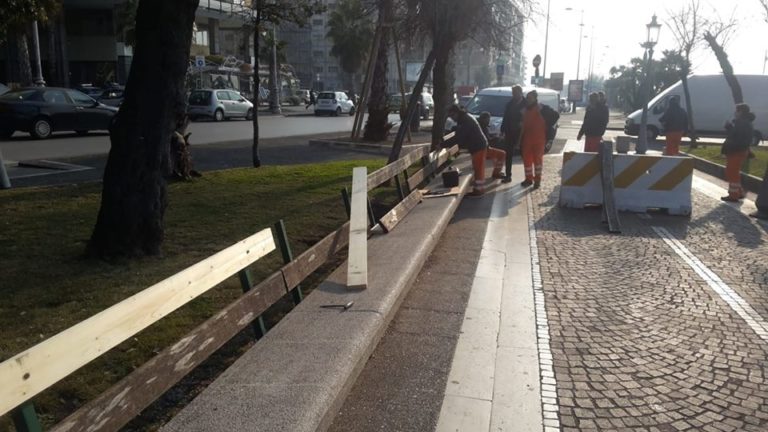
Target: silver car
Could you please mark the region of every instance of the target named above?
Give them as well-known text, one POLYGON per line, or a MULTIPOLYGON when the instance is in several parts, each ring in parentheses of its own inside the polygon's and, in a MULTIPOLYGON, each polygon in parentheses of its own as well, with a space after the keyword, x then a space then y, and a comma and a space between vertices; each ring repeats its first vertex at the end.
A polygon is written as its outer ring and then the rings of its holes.
POLYGON ((224 89, 198 89, 191 92, 188 102, 188 107, 187 112, 190 118, 194 120, 201 117, 211 118, 215 121, 221 121, 227 119, 239 117, 250 120, 253 116, 253 104, 242 96, 237 91, 224 89))

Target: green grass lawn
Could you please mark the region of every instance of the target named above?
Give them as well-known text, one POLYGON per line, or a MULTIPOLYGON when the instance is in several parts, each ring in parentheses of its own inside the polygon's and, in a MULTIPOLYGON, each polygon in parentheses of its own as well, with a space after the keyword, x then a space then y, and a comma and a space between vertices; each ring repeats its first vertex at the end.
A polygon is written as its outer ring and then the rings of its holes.
MULTIPOLYGON (((742 171, 757 177, 762 178, 768 164, 768 149, 752 147, 752 150, 756 157, 752 159, 748 159, 742 166, 742 171)), ((721 146, 702 146, 696 149, 686 150, 691 154, 724 166, 726 162, 725 156, 720 154, 721 146)))
MULTIPOLYGON (((162 257, 148 258, 117 264, 85 259, 82 255, 96 217, 100 196, 100 183, 50 188, 9 190, 0 193, 0 323, 0 360, 4 360, 238 241, 283 219, 295 254, 301 252, 341 225, 347 217, 338 191, 350 183, 353 166, 365 165, 372 169, 383 165, 383 159, 309 165, 270 167, 209 172, 193 182, 175 183, 169 186, 170 204, 166 214, 166 236, 162 257)), ((136 368, 242 293, 236 278, 231 279, 113 350, 34 399, 45 425, 53 424, 136 368)), ((252 267, 256 280, 260 280, 281 266, 279 252, 274 252, 252 267)), ((0 431, 11 430, 9 415, 0 418, 0 431)))

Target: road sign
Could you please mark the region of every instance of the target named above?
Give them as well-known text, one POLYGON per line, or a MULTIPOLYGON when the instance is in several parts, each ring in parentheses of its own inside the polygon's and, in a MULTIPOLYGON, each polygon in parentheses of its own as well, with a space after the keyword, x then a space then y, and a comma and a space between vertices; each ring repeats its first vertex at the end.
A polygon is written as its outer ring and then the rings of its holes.
POLYGON ((565 73, 551 73, 550 76, 550 80, 549 78, 550 83, 549 88, 553 89, 551 90, 561 91, 563 90, 564 74, 565 73))
POLYGON ((503 76, 505 71, 505 65, 503 64, 497 64, 496 68, 496 72, 497 76, 503 76))
POLYGON ((533 60, 533 66, 536 68, 538 68, 541 63, 541 57, 540 55, 536 55, 533 60))
POLYGON ((204 68, 205 66, 205 56, 200 55, 196 55, 198 56, 195 56, 195 66, 198 68, 204 68))

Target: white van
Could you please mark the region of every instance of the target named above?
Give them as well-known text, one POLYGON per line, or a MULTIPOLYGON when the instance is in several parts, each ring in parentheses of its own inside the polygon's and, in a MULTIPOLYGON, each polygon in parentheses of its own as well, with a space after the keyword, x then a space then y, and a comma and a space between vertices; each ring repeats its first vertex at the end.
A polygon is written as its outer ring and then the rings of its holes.
MULTIPOLYGON (((722 74, 716 75, 691 75, 688 79, 693 111, 693 120, 698 136, 725 136, 724 124, 733 118, 735 109, 731 90, 722 74)), ((754 125, 755 134, 754 145, 758 144, 762 139, 768 137, 768 76, 760 75, 736 75, 742 89, 745 101, 750 107, 756 118, 754 125)), ((686 108, 682 82, 678 81, 651 100, 648 105, 648 140, 664 134, 663 128, 659 121, 664 112, 671 97, 680 96, 681 107, 686 108)), ((642 110, 638 110, 629 115, 625 123, 624 134, 637 136, 640 128, 642 110)))
MULTIPOLYGON (((468 112, 476 117, 485 111, 491 113, 491 119, 489 129, 489 136, 494 137, 500 135, 500 129, 507 103, 512 99, 512 94, 511 87, 499 87, 487 88, 479 91, 465 107, 468 112)), ((542 104, 547 105, 558 113, 560 95, 557 91, 544 88, 523 87, 523 96, 532 90, 536 90, 538 94, 538 101, 542 104)), ((552 142, 551 140, 546 143, 545 152, 551 150, 552 142)), ((554 126, 556 131, 558 125, 554 126)))

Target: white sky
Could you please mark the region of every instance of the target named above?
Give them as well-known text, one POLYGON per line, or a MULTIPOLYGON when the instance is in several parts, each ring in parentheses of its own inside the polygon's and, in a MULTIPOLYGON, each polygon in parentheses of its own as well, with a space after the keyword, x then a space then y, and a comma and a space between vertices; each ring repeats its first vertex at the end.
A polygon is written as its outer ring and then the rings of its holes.
MULTIPOLYGON (((584 9, 584 36, 581 55, 580 78, 585 79, 588 73, 592 28, 594 24, 594 73, 608 76, 610 67, 628 63, 632 57, 642 57, 643 49, 638 45, 646 39, 646 26, 655 12, 662 26, 658 44, 655 49, 654 58, 659 58, 663 50, 675 48, 675 40, 667 22, 669 13, 679 10, 691 0, 551 0, 548 53, 546 73, 565 72, 565 83, 570 79, 575 79, 578 57, 580 10, 584 9), (567 11, 568 6, 575 10, 567 11)), ((736 74, 762 74, 765 51, 768 47, 768 24, 763 21, 763 13, 758 0, 701 0, 703 9, 708 16, 718 14, 726 19, 735 13, 739 24, 726 49, 736 74)), ((524 52, 527 62, 527 75, 532 76, 534 70, 530 62, 536 54, 544 55, 545 31, 547 0, 538 0, 541 14, 527 24, 525 32, 524 52)), ((709 47, 705 45, 692 55, 694 73, 720 73, 719 66, 709 47)), ((539 70, 543 74, 543 64, 539 70)))

